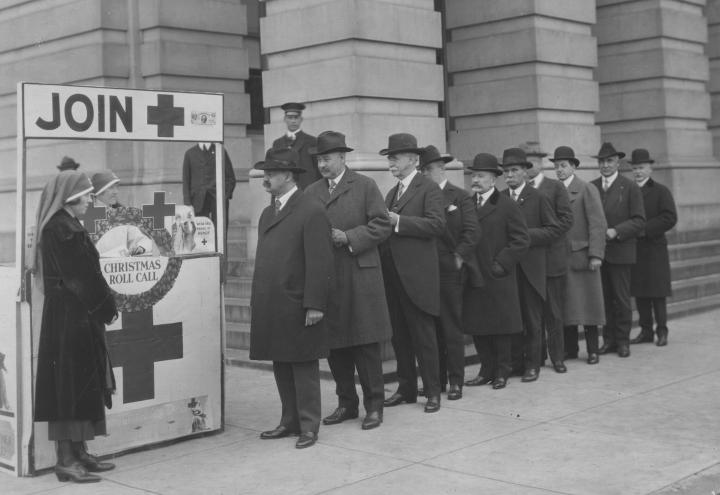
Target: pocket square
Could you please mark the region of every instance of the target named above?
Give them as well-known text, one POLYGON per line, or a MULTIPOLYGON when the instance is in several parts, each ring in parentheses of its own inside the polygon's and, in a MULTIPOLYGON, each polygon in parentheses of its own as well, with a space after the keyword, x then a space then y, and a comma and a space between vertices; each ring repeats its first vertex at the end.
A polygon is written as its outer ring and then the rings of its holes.
POLYGON ((458 209, 456 205, 452 204, 451 204, 447 207, 447 211, 450 212, 454 211, 458 209))

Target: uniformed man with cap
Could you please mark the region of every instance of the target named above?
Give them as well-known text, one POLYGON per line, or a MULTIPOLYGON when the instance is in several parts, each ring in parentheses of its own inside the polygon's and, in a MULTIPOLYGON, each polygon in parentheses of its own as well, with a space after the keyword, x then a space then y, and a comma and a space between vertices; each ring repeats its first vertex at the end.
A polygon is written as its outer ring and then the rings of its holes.
POLYGON ((297 187, 297 177, 306 172, 297 165, 298 156, 295 151, 286 148, 269 151, 264 160, 254 167, 264 172, 263 186, 274 198, 273 203, 262 211, 258 225, 258 239, 251 300, 252 308, 249 357, 253 360, 271 360, 282 406, 281 418, 277 428, 260 433, 261 439, 276 439, 298 434, 297 448, 311 447, 317 440, 321 414, 321 397, 319 377, 319 359, 328 356, 327 330, 324 321, 333 274, 333 258, 331 240, 331 228, 323 205, 314 198, 303 194, 297 187))
POLYGON ((321 175, 318 169, 316 158, 310 152, 310 148, 316 146, 316 137, 306 133, 301 128, 303 118, 302 113, 306 107, 303 103, 289 102, 280 106, 284 113, 284 119, 287 129, 286 133, 274 141, 272 147, 275 148, 288 148, 294 150, 298 155, 298 166, 306 172, 299 176, 297 186, 303 191, 307 186, 320 179, 321 175))

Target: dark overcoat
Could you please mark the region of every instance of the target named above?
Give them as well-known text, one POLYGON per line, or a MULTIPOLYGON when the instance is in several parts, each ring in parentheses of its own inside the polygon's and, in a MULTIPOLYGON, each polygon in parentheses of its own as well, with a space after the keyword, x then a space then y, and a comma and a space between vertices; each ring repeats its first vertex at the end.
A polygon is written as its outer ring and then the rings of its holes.
POLYGON ((567 189, 574 221, 568 235, 570 250, 569 269, 566 275, 566 295, 563 320, 565 325, 605 325, 605 312, 600 269, 591 272, 589 268, 590 257, 604 259, 607 225, 599 193, 596 187, 574 176, 567 189))
POLYGON ((644 231, 637 239, 637 260, 631 271, 631 295, 635 297, 667 297, 672 294, 669 255, 665 233, 674 227, 677 222, 677 214, 673 196, 667 187, 649 178, 641 188, 646 218, 644 231))
POLYGON ((378 247, 391 233, 391 223, 381 194, 374 180, 347 168, 330 196, 327 180, 322 179, 310 185, 305 191, 306 195, 316 198, 324 205, 332 227, 344 231, 348 238, 349 245, 333 246, 335 272, 334 285, 330 292, 326 321, 330 348, 333 349, 383 341, 389 338, 391 330, 378 247))
POLYGON ((592 181, 599 191, 608 228, 614 228, 618 234, 616 238, 606 242, 605 261, 614 264, 634 264, 636 260, 636 238, 642 232, 645 222, 645 215, 642 196, 639 186, 633 181, 619 174, 607 191, 603 191, 602 184, 602 176, 592 181))
POLYGON ((261 214, 258 226, 258 240, 251 296, 251 328, 250 359, 286 362, 304 362, 326 357, 328 353, 327 329, 325 319, 312 326, 305 326, 306 309, 314 309, 326 312, 329 288, 332 281, 333 266, 330 225, 321 203, 297 190, 276 216, 273 205, 266 207, 261 214))
MULTIPOLYGON (((526 184, 516 202, 524 216, 530 239, 530 246, 527 252, 520 260, 520 267, 530 283, 544 301, 546 297, 547 257, 546 252, 551 243, 563 236, 563 229, 556 218, 549 200, 542 194, 528 184, 526 184)), ((510 197, 510 189, 505 189, 504 194, 510 197)))
POLYGON ((546 273, 548 277, 555 277, 564 275, 567 271, 568 267, 568 257, 569 253, 567 237, 567 233, 573 225, 573 214, 570 207, 568 193, 564 185, 560 181, 543 176, 542 180, 537 188, 549 201, 558 222, 563 233, 548 246, 546 253, 547 260, 546 273))
MULTIPOLYGON (((210 192, 215 195, 216 189, 215 166, 215 145, 208 151, 203 150, 197 144, 185 152, 183 163, 183 204, 193 206, 195 211, 200 211, 203 207, 206 195, 210 192)), ((225 197, 228 201, 232 197, 236 184, 236 179, 230 157, 224 148, 225 197)))
POLYGON ((390 269, 389 264, 394 263, 404 289, 413 304, 423 311, 434 316, 440 316, 439 264, 435 239, 443 233, 445 226, 442 193, 437 184, 426 178, 421 173, 417 173, 399 200, 395 202, 398 187, 396 184, 386 195, 385 202, 387 209, 398 213, 400 217, 398 227, 393 229, 391 235, 381 246, 381 260, 385 279, 389 279, 385 272, 390 269))
POLYGON ((297 186, 302 190, 322 177, 318 170, 316 158, 310 154, 310 148, 316 146, 317 141, 316 137, 306 133, 301 130, 296 133, 294 141, 285 134, 278 138, 273 143, 273 148, 287 148, 295 150, 298 153, 299 159, 298 165, 307 172, 299 174, 297 186))
POLYGON ((471 195, 466 191, 454 185, 448 181, 442 190, 446 225, 444 232, 437 240, 440 274, 441 280, 456 281, 460 282, 467 273, 467 279, 473 286, 480 286, 484 283, 475 256, 475 246, 478 240, 479 231, 475 207, 471 195), (458 270, 455 261, 455 254, 459 255, 463 261, 462 269, 458 270))
MULTIPOLYGON (((521 333, 523 329, 516 277, 517 264, 527 252, 530 244, 530 239, 524 217, 517 203, 508 196, 495 190, 486 203, 476 211, 481 233, 475 249, 479 267, 485 282, 483 287, 466 287, 463 299, 463 332, 473 335, 496 335, 521 333), (495 260, 507 271, 502 277, 495 277, 491 272, 491 266, 495 260)), ((477 196, 473 202, 477 205, 477 196)))
POLYGON ((34 421, 82 420, 99 421, 105 418, 105 401, 114 386, 114 379, 109 361, 105 337, 105 323, 110 323, 117 314, 116 305, 111 290, 101 272, 98 253, 81 223, 64 210, 59 210, 47 223, 43 229, 40 241, 43 267, 44 300, 38 353, 34 421))

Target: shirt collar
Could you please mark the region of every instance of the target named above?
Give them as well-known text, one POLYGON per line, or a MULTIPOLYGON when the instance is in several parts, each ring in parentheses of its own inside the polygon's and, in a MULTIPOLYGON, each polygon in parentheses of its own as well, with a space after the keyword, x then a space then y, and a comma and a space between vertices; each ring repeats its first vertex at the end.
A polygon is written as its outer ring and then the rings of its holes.
POLYGON ((336 177, 333 179, 328 179, 328 185, 330 180, 333 180, 336 186, 339 184, 347 169, 345 167, 342 172, 336 177))
POLYGON ((537 189, 545 178, 543 173, 541 172, 533 179, 534 185, 533 187, 537 189))
POLYGON ((418 173, 417 170, 413 170, 408 176, 401 180, 400 181, 403 185, 405 191, 406 191, 417 173, 418 173))
POLYGON ((484 193, 483 193, 480 195, 482 199, 482 203, 485 203, 495 191, 495 187, 494 186, 489 189, 489 190, 484 193))
POLYGON ((440 190, 444 190, 448 182, 448 179, 446 179, 439 183, 440 190))
POLYGON ((292 131, 288 130, 287 129, 286 136, 291 139, 295 139, 296 138, 296 134, 302 129, 298 128, 296 131, 292 131))
POLYGON ((201 150, 205 150, 203 151, 210 149, 212 143, 206 142, 199 142, 198 144, 201 150))
POLYGON ((608 187, 612 186, 612 185, 618 176, 617 170, 614 174, 608 177, 603 176, 602 179, 602 184, 607 183, 608 187))
POLYGON ((523 182, 522 185, 518 186, 515 190, 511 189, 511 195, 515 194, 516 197, 519 197, 526 186, 527 184, 527 182, 523 182))
POLYGON ((575 175, 574 174, 562 181, 566 188, 568 188, 572 182, 573 178, 574 180, 575 175))
POLYGON ((287 192, 281 196, 277 197, 275 201, 280 201, 280 206, 277 210, 281 210, 285 205, 289 199, 298 189, 296 185, 295 185, 287 192))
POLYGON ((649 181, 650 177, 648 177, 643 180, 643 181, 637 183, 639 187, 642 187, 649 181))

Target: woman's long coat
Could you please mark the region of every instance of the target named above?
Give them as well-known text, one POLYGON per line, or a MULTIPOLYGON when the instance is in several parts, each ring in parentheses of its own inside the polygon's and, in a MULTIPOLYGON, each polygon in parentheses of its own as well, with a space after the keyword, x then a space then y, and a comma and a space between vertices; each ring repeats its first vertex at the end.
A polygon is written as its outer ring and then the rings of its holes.
POLYGON ((390 336, 391 328, 378 249, 378 245, 390 236, 391 226, 383 198, 375 181, 347 168, 340 181, 330 195, 325 178, 312 184, 305 190, 305 194, 315 198, 324 205, 332 227, 344 231, 350 244, 333 247, 335 272, 334 284, 330 294, 326 321, 330 348, 334 349, 384 341, 390 336))
POLYGON ((115 384, 106 348, 104 323, 110 323, 117 313, 113 295, 101 272, 98 253, 87 233, 78 220, 64 210, 59 210, 48 222, 43 229, 40 241, 43 265, 44 300, 38 356, 34 419, 37 421, 82 420, 99 421, 105 418, 105 404, 115 384))
POLYGON ((330 225, 322 205, 316 200, 297 190, 276 215, 273 206, 269 206, 262 212, 258 227, 258 240, 251 296, 251 328, 250 359, 286 362, 302 362, 314 360, 328 356, 327 331, 325 317, 312 326, 305 326, 305 316, 307 308, 327 312, 328 292, 332 282, 333 266, 330 225))
MULTIPOLYGON (((480 234, 479 240, 476 246, 476 257, 485 285, 481 287, 467 287, 463 299, 463 332, 472 335, 496 335, 520 333, 523 329, 516 277, 517 264, 527 252, 530 244, 530 239, 524 217, 518 205, 508 196, 496 190, 484 205, 477 210, 480 234), (491 265, 496 261, 504 268, 506 275, 497 277, 491 273, 491 265)), ((477 195, 474 201, 477 205, 477 195)))
POLYGON ((567 236, 570 247, 570 262, 566 277, 566 297, 564 307, 564 325, 570 326, 579 325, 605 325, 605 311, 600 270, 589 271, 589 257, 603 259, 605 252, 605 239, 607 224, 600 195, 596 187, 575 176, 567 188, 573 217, 573 224, 567 236))
POLYGON ((674 227, 677 221, 677 213, 673 197, 668 188, 650 178, 641 188, 645 210, 646 220, 644 231, 637 239, 637 259, 631 273, 631 295, 635 297, 667 297, 671 295, 671 276, 667 240, 665 233, 674 227))

